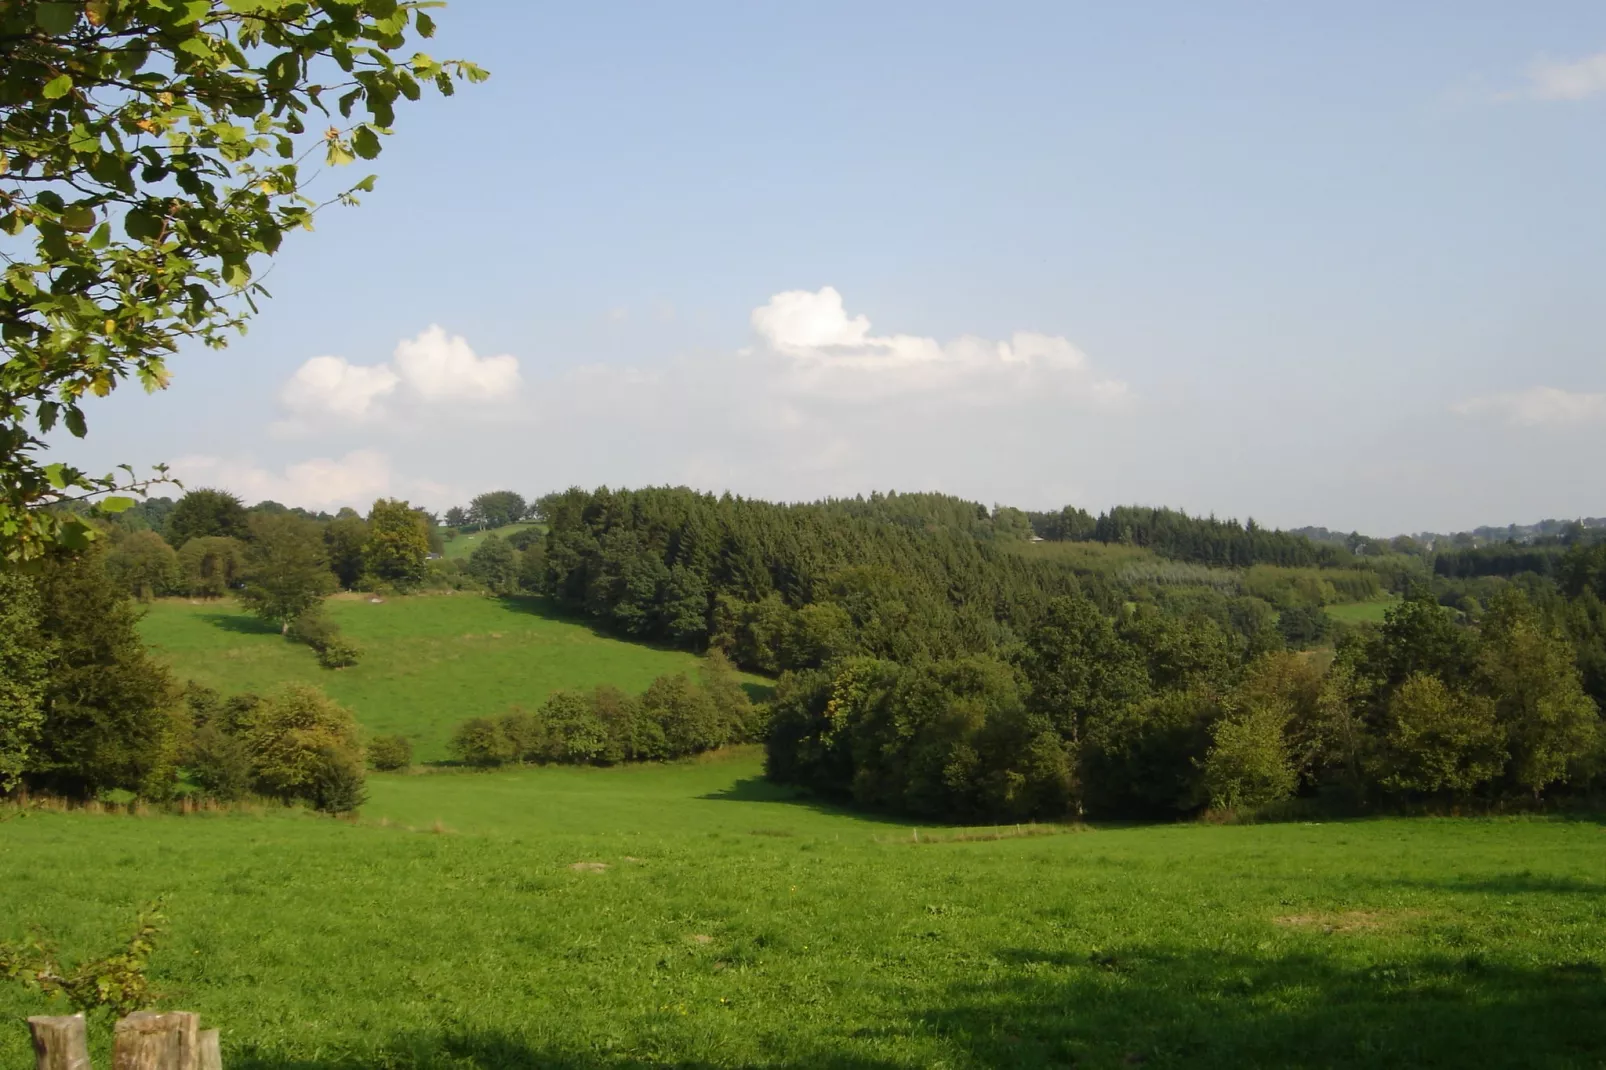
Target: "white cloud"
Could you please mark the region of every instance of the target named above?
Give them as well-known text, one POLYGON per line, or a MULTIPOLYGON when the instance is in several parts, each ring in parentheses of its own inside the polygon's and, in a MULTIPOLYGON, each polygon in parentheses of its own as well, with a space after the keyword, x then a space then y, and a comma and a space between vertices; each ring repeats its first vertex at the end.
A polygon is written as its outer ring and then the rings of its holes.
POLYGON ((1008 341, 993 341, 966 335, 944 345, 929 337, 906 335, 873 336, 867 316, 848 316, 840 292, 828 285, 817 292, 801 290, 779 293, 751 313, 751 325, 772 352, 790 359, 793 384, 804 391, 879 399, 888 395, 913 392, 946 393, 955 402, 986 403, 1030 391, 1044 391, 1098 405, 1108 405, 1124 399, 1130 390, 1123 381, 1095 378, 1086 355, 1063 337, 1017 330, 1008 341))
POLYGON ((375 499, 398 493, 388 456, 374 450, 364 449, 349 452, 339 459, 317 458, 286 466, 281 474, 258 466, 247 460, 197 455, 182 457, 172 464, 173 475, 188 487, 217 486, 233 491, 249 503, 270 499, 289 505, 318 509, 334 509, 348 505, 365 512, 375 499))
POLYGON ((1606 51, 1572 61, 1541 59, 1531 65, 1528 72, 1529 84, 1525 95, 1538 100, 1581 100, 1606 91, 1606 51))
POLYGON ((315 356, 301 365, 281 391, 280 400, 293 418, 273 426, 280 433, 298 433, 326 421, 368 421, 386 414, 385 400, 413 406, 439 406, 465 402, 494 402, 512 399, 519 390, 521 379, 517 357, 509 355, 478 357, 462 336, 453 336, 434 324, 415 338, 402 340, 395 349, 392 362, 369 365, 354 364, 339 356, 315 356))
POLYGON ((305 362, 281 391, 281 401, 293 412, 304 413, 323 412, 332 416, 359 419, 366 418, 376 410, 376 401, 393 393, 400 379, 387 365, 353 365, 340 356, 318 356, 305 362))
POLYGON ((518 359, 510 355, 478 357, 462 336, 449 336, 440 326, 432 325, 416 338, 399 343, 394 354, 395 367, 406 385, 415 395, 426 402, 442 400, 492 401, 508 397, 517 392, 521 382, 518 359))
POLYGON ((1491 394, 1467 399, 1450 405, 1452 411, 1465 416, 1491 416, 1501 419, 1510 426, 1521 427, 1541 426, 1550 427, 1572 426, 1606 419, 1606 393, 1586 393, 1570 392, 1552 387, 1541 386, 1522 391, 1491 394))

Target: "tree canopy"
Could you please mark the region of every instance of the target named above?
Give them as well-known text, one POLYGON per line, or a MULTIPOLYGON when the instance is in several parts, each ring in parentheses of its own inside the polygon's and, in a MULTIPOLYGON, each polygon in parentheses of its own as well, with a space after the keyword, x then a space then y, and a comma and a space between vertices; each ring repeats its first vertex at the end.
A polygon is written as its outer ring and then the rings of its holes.
MULTIPOLYGON (((222 347, 268 293, 257 280, 261 260, 274 256, 288 232, 310 227, 320 206, 373 189, 372 175, 320 192, 318 162, 330 168, 378 156, 400 100, 417 100, 427 85, 450 95, 454 79, 482 80, 486 74, 473 64, 408 53, 409 41, 435 32, 427 3, 392 0, 15 0, 0 6, 0 230, 9 236, 7 264, 0 276, 0 334, 7 356, 0 368, 0 559, 35 558, 56 541, 82 546, 93 529, 74 514, 48 507, 129 483, 135 473, 97 477, 69 465, 43 463, 44 436, 60 424, 78 438, 87 434, 85 398, 105 396, 130 377, 148 391, 168 385, 167 356, 186 343, 222 347)), ((127 508, 133 500, 118 495, 105 508, 127 508)))

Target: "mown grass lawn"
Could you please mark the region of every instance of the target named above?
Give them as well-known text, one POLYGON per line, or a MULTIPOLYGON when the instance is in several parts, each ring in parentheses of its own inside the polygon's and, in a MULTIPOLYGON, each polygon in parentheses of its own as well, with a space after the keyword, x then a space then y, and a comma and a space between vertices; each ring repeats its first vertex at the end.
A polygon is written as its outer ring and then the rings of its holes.
MULTIPOLYGON (((365 652, 359 665, 339 670, 321 669, 311 648, 285 641, 275 629, 244 612, 230 600, 199 604, 177 599, 154 603, 139 626, 143 637, 179 676, 228 692, 264 692, 291 681, 313 682, 354 711, 362 726, 375 733, 402 733, 414 739, 417 759, 424 761, 446 758, 446 742, 454 726, 470 716, 501 714, 517 704, 533 710, 554 690, 613 684, 630 691, 642 691, 659 674, 696 671, 698 659, 691 654, 628 643, 597 634, 589 626, 556 616, 542 599, 501 599, 459 594, 392 598, 375 605, 365 596, 339 596, 328 601, 328 613, 365 652)), ((743 677, 758 694, 767 684, 758 677, 743 677)))
MULTIPOLYGON (((760 780, 756 751, 698 765, 380 776, 359 824, 298 813, 125 817, 33 813, 0 823, 0 939, 20 939, 31 922, 48 926, 71 956, 107 950, 143 900, 165 893, 172 934, 152 962, 166 1005, 194 1009, 223 1029, 225 1061, 233 1070, 356 1067, 1282 1067, 1596 1067, 1606 1060, 1606 830, 1598 821, 1429 819, 1228 827, 1197 825, 1115 828, 988 841, 930 842, 949 834, 816 806, 760 780)), ((0 985, 0 1066, 29 1064, 22 1016, 50 1006, 21 987, 0 985)))

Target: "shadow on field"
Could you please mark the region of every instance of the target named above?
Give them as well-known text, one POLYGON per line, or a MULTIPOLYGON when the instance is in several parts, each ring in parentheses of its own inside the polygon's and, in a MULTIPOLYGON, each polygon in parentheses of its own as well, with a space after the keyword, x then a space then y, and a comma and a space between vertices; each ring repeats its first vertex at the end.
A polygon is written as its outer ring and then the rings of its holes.
POLYGON ((1571 877, 1539 876, 1524 872, 1477 877, 1430 880, 1403 878, 1377 881, 1380 886, 1413 888, 1438 894, 1447 893, 1492 894, 1499 895, 1546 894, 1592 896, 1606 896, 1606 879, 1595 881, 1571 877))
POLYGON ((852 818, 859 822, 888 825, 908 829, 917 824, 922 828, 943 826, 927 823, 913 823, 908 819, 883 815, 869 810, 842 805, 819 799, 799 788, 774 782, 763 777, 748 777, 737 780, 726 788, 697 797, 703 800, 751 803, 771 803, 795 806, 831 816, 852 818))
MULTIPOLYGON (((510 1033, 483 1032, 409 1037, 378 1050, 319 1059, 289 1059, 249 1052, 224 1053, 230 1070, 355 1070, 379 1066, 394 1070, 565 1070, 623 1070, 635 1067, 677 1068, 681 1070, 714 1070, 742 1064, 678 1058, 661 1050, 662 1044, 645 1045, 637 1054, 575 1053, 537 1044, 510 1033)), ((780 1070, 887 1070, 906 1065, 830 1052, 812 1052, 806 1055, 763 1060, 759 1065, 780 1070)))
POLYGON ((198 618, 221 630, 239 634, 256 635, 280 635, 280 628, 272 623, 250 615, 218 612, 198 614, 198 618))
POLYGON ((591 1051, 584 1035, 559 1048, 549 1041, 562 1021, 539 1022, 541 1040, 506 1031, 407 1034, 359 1053, 298 1061, 240 1047, 224 1053, 232 1070, 344 1070, 355 1067, 595 1070, 648 1066, 702 1070, 738 1066, 880 1070, 931 1064, 985 1067, 1239 1068, 1288 1066, 1345 1068, 1586 1067, 1606 1059, 1606 975, 1594 962, 1560 963, 1530 967, 1483 961, 1474 955, 1363 963, 1359 943, 1334 944, 1335 952, 1299 952, 1278 957, 1243 952, 1171 952, 1140 945, 1084 953, 1005 947, 944 992, 934 1006, 904 1005, 883 1023, 828 1026, 815 1036, 755 1024, 761 1056, 719 1058, 718 1041, 696 1030, 664 1032, 647 1022, 623 1023, 610 1040, 620 1051, 591 1051), (692 1046, 705 1058, 683 1057, 692 1046))
POLYGON ((1344 1067, 1594 1066, 1606 1055, 1606 972, 1593 962, 1558 963, 1531 968, 1486 962, 1474 954, 1367 964, 1309 953, 1278 957, 1226 952, 1174 953, 1139 946, 1080 953, 1006 948, 996 956, 1013 967, 1007 975, 955 986, 947 1004, 923 1016, 923 1025, 981 1065, 997 1066, 1344 1067))

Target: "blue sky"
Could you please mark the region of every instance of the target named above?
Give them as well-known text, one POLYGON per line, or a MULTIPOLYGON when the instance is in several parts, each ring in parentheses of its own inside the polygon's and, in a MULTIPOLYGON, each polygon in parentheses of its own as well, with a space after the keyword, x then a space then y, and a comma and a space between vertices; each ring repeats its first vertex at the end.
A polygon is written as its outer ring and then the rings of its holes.
POLYGON ((441 508, 500 485, 533 494, 568 485, 674 483, 786 499, 884 489, 936 489, 1032 508, 1137 502, 1386 534, 1606 512, 1606 29, 1600 3, 1349 4, 1342 9, 1270 4, 528 4, 458 0, 440 15, 435 54, 472 58, 492 71, 490 82, 404 109, 361 209, 326 212, 316 233, 293 236, 266 281, 275 298, 230 351, 178 356, 173 388, 153 400, 129 390, 91 409, 91 439, 58 451, 91 464, 174 462, 187 480, 324 508, 394 493, 441 508))

